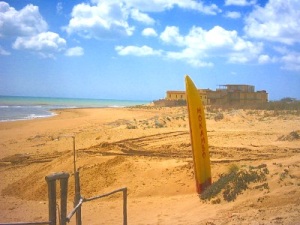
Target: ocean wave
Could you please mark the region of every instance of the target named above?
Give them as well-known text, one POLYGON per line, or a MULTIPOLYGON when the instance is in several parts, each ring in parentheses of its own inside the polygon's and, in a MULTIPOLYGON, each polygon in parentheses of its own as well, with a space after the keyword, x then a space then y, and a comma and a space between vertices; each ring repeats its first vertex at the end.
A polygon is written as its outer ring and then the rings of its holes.
POLYGON ((123 108, 127 106, 115 105, 106 106, 109 108, 123 108))
POLYGON ((53 113, 45 115, 32 114, 17 118, 5 118, 7 119, 0 118, 0 122, 11 122, 16 121, 31 120, 35 119, 44 118, 52 117, 57 115, 56 113, 53 113))
POLYGON ((26 120, 30 119, 43 118, 51 117, 53 115, 43 115, 31 114, 23 118, 26 120))

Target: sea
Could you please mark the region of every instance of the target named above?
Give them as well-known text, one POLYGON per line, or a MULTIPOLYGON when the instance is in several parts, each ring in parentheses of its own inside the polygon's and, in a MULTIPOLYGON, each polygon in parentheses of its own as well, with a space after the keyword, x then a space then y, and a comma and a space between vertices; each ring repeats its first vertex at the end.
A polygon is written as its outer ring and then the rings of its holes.
POLYGON ((8 96, 0 96, 0 122, 11 121, 24 120, 28 120, 47 117, 55 116, 56 114, 52 110, 58 109, 79 108, 103 108, 120 107, 124 107, 142 105, 149 104, 151 101, 142 101, 122 100, 100 99, 94 99, 72 98, 61 98, 39 97, 30 97, 8 96))

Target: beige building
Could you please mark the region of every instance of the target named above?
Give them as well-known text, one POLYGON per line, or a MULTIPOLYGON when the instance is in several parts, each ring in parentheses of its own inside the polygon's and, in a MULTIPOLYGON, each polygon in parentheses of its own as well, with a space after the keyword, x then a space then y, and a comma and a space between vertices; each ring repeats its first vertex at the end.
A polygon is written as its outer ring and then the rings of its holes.
POLYGON ((229 84, 227 85, 220 85, 219 88, 214 91, 211 90, 207 91, 207 95, 209 100, 211 104, 252 104, 263 103, 268 102, 268 93, 265 91, 256 91, 255 93, 255 87, 251 85, 235 85, 229 84))
MULTIPOLYGON (((164 99, 169 100, 184 100, 185 102, 186 98, 186 94, 185 91, 167 91, 166 94, 166 98, 164 99)), ((203 104, 209 104, 209 100, 207 96, 207 90, 199 89, 198 90, 199 94, 200 92, 200 96, 202 100, 203 104)))
MULTIPOLYGON (((203 104, 207 105, 210 104, 244 104, 242 105, 248 104, 252 104, 263 103, 268 102, 268 93, 265 91, 255 91, 255 87, 251 85, 237 85, 230 84, 226 85, 220 85, 215 91, 208 89, 198 89, 199 92, 202 99, 203 104)), ((155 105, 162 106, 173 106, 184 105, 186 100, 186 95, 185 91, 167 91, 165 99, 159 100, 154 102, 155 105)))

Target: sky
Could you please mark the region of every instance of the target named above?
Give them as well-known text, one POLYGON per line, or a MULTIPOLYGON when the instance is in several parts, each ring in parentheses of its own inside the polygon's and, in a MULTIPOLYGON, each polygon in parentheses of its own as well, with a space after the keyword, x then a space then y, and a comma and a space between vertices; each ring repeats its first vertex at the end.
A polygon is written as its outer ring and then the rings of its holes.
POLYGON ((164 98, 167 90, 185 90, 184 78, 186 74, 190 76, 198 88, 215 90, 219 85, 232 84, 243 84, 254 85, 256 90, 266 90, 269 94, 269 100, 278 100, 287 97, 300 99, 300 0, 220 0, 216 1, 182 0, 65 0, 58 1, 32 0, 14 0, 0 1, 0 95, 20 96, 55 97, 132 100, 146 100, 150 101, 164 98))

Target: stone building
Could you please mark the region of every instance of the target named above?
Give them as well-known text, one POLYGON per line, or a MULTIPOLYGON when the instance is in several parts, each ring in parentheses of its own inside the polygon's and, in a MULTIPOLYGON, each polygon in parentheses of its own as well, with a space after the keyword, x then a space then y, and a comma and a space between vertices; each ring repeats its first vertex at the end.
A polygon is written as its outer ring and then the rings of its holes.
MULTIPOLYGON (((184 100, 185 102, 186 98, 186 94, 185 91, 168 91, 167 90, 165 99, 170 100, 184 100)), ((209 101, 207 95, 207 90, 205 89, 198 89, 198 91, 200 94, 200 96, 202 100, 203 104, 209 104, 209 101)))
POLYGON ((210 90, 207 91, 207 95, 209 100, 211 104, 239 104, 243 105, 250 104, 255 104, 268 102, 268 94, 265 90, 259 91, 255 91, 255 87, 251 85, 238 85, 228 84, 226 85, 220 85, 219 88, 214 91, 210 90))
MULTIPOLYGON (((224 105, 225 104, 234 105, 241 104, 239 105, 254 104, 263 103, 268 102, 268 94, 265 90, 259 91, 255 91, 255 87, 251 85, 242 85, 228 84, 226 85, 220 85, 215 91, 208 89, 198 89, 202 100, 203 104, 207 105, 214 104, 220 104, 224 105)), ((165 99, 158 100, 153 103, 158 106, 174 106, 185 105, 186 95, 185 91, 167 91, 165 99)))

